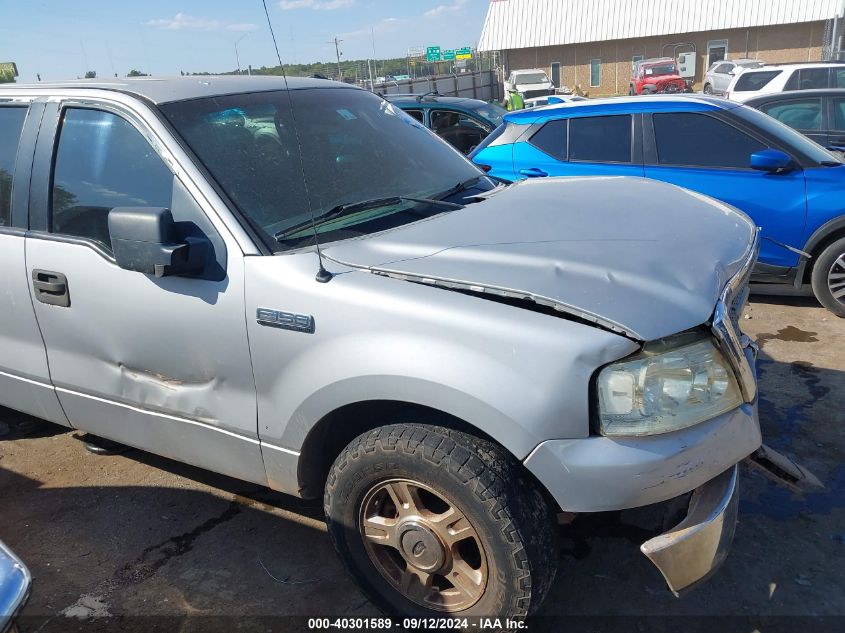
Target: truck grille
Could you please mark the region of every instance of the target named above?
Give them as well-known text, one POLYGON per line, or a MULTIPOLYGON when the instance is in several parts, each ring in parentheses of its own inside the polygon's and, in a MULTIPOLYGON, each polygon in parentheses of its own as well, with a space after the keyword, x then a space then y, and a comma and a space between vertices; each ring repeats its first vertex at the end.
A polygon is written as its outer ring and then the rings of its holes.
POLYGON ((531 98, 545 96, 549 95, 551 93, 547 90, 530 90, 522 93, 524 98, 531 98))

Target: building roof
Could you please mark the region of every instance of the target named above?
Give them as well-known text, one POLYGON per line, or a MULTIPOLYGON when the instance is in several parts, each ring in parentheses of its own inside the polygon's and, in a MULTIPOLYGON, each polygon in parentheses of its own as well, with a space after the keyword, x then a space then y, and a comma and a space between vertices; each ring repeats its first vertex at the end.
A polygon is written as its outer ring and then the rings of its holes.
POLYGON ((626 0, 491 0, 478 47, 482 51, 539 47, 728 29, 827 20, 844 13, 843 0, 649 0, 645 3, 626 0))
POLYGON ((43 82, 28 84, 8 83, 0 87, 0 96, 5 92, 42 93, 71 88, 110 90, 136 95, 158 104, 175 101, 239 93, 292 89, 321 88, 337 88, 356 89, 355 86, 334 81, 311 78, 289 77, 286 84, 282 76, 188 76, 167 78, 148 77, 107 80, 96 79, 43 82))

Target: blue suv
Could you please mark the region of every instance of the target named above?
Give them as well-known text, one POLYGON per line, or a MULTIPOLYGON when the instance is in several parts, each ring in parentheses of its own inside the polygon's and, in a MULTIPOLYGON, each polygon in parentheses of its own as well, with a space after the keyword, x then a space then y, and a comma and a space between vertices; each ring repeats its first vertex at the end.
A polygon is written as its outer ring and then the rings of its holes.
POLYGON ((693 96, 657 96, 594 100, 507 114, 503 124, 470 153, 470 158, 493 176, 507 180, 553 176, 639 176, 668 182, 717 198, 747 213, 762 229, 761 253, 752 280, 759 283, 810 283, 818 300, 834 313, 845 318, 845 166, 837 157, 794 130, 763 113, 738 103, 716 98, 693 96))

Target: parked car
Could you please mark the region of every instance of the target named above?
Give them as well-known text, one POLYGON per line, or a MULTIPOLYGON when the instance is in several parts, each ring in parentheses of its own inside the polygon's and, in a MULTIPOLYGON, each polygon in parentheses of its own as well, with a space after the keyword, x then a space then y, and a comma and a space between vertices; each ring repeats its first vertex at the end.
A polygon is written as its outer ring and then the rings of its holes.
POLYGON ((733 60, 725 60, 714 62, 707 71, 703 80, 703 92, 707 94, 724 95, 735 75, 749 68, 758 68, 764 65, 764 61, 753 59, 737 59, 733 60))
POLYGON ((497 104, 469 98, 441 96, 435 93, 423 95, 386 95, 386 99, 424 125, 465 154, 473 149, 502 122, 502 117, 508 112, 497 104))
POLYGON ((547 96, 555 93, 555 87, 544 70, 536 68, 532 69, 514 70, 504 82, 504 90, 506 97, 511 90, 515 90, 525 99, 543 96, 547 96))
POLYGON ((831 88, 845 88, 845 62, 816 62, 810 63, 776 64, 763 66, 758 68, 746 70, 734 76, 724 96, 732 100, 742 102, 754 97, 770 94, 790 91, 831 88))
POLYGON ((16 617, 28 598, 32 582, 30 573, 26 565, 0 540, 0 633, 15 633, 17 629, 15 623, 16 617))
POLYGON ((543 107, 549 105, 557 105, 559 104, 587 100, 587 98, 582 96, 571 94, 558 94, 548 96, 531 98, 525 100, 525 108, 543 107))
POLYGON ((824 90, 805 90, 797 94, 793 92, 775 93, 746 100, 745 105, 755 108, 773 117, 803 134, 831 151, 845 152, 845 89, 828 89, 824 90))
POLYGON ((681 76, 676 61, 672 58, 656 58, 637 61, 634 66, 629 86, 629 95, 664 93, 677 93, 686 92, 688 88, 686 80, 681 76))
POLYGON ((614 175, 639 176, 669 182, 716 198, 745 212, 762 228, 763 242, 754 280, 763 283, 811 284, 816 298, 833 313, 845 317, 845 167, 837 157, 784 124, 751 108, 719 98, 689 95, 681 97, 656 96, 645 99, 624 98, 593 100, 506 115, 504 124, 471 154, 471 159, 495 176, 509 180, 549 176, 614 175))
POLYGON ((351 574, 371 599, 390 613, 408 616, 521 617, 537 610, 556 573, 556 512, 597 512, 688 500, 691 511, 681 524, 641 545, 675 592, 708 577, 727 555, 737 514, 737 463, 760 446, 753 344, 738 327, 758 246, 756 228, 747 216, 723 203, 662 183, 633 179, 575 179, 500 185, 389 102, 356 87, 305 78, 203 76, 156 80, 7 85, 0 89, 0 166, 13 181, 0 208, 0 404, 105 438, 304 498, 323 498, 329 534, 351 574), (577 212, 560 213, 563 200, 577 212))

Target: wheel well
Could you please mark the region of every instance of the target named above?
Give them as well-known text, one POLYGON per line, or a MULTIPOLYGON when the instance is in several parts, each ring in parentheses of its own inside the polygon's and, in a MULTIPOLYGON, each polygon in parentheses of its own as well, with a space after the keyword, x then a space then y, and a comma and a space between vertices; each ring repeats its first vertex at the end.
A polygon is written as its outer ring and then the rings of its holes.
POLYGON ((827 235, 814 247, 810 253, 812 257, 809 261, 807 266, 805 266, 802 282, 806 284, 811 282, 812 271, 817 259, 824 249, 832 243, 842 238, 845 238, 845 226, 832 231, 827 235))
POLYGON ((328 414, 318 421, 305 438, 301 451, 298 469, 298 481, 301 495, 305 498, 316 498, 322 496, 328 472, 338 455, 349 442, 362 433, 390 423, 413 422, 431 424, 465 432, 495 443, 494 439, 476 427, 456 417, 433 408, 411 403, 379 400, 354 403, 342 407, 328 414))

